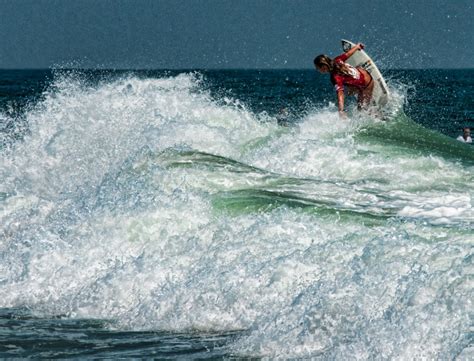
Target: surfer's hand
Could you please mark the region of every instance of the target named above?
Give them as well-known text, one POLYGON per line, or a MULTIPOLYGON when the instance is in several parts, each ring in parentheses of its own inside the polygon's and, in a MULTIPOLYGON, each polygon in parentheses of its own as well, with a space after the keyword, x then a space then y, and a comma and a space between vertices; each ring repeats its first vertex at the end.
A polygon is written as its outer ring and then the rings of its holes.
POLYGON ((359 43, 355 46, 357 46, 359 50, 363 50, 365 48, 364 44, 360 43, 359 43))

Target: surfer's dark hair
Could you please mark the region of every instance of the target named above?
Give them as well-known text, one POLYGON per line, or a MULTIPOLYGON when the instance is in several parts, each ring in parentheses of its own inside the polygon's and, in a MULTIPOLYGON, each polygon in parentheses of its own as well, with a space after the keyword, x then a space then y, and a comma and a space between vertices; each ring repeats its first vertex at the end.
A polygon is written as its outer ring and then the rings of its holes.
POLYGON ((319 68, 323 66, 327 67, 331 73, 336 73, 346 75, 350 75, 349 69, 348 69, 347 65, 343 62, 333 62, 335 61, 326 55, 322 54, 314 58, 314 65, 319 68))
POLYGON ((314 65, 319 68, 323 67, 321 66, 325 66, 330 70, 328 71, 332 71, 334 67, 333 62, 333 60, 326 55, 322 54, 314 58, 314 65))

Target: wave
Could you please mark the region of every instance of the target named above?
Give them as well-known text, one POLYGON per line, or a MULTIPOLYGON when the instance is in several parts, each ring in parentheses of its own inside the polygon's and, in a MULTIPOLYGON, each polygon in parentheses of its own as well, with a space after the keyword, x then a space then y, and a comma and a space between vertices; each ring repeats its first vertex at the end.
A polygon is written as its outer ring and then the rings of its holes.
POLYGON ((472 167, 470 149, 414 125, 402 115, 388 123, 364 117, 343 123, 330 108, 315 109, 300 117, 293 127, 278 127, 276 118, 254 113, 234 98, 213 98, 202 84, 205 80, 195 73, 154 79, 130 76, 89 85, 78 77, 58 77, 41 102, 24 114, 30 132, 2 155, 0 166, 1 185, 0 308, 26 308, 42 315, 65 315, 70 318, 107 319, 120 329, 141 330, 223 332, 247 330, 226 346, 232 354, 246 356, 348 358, 428 356, 444 358, 459 354, 468 343, 470 320, 467 311, 472 294, 469 285, 470 245, 474 215, 471 203, 472 167))
POLYGON ((383 124, 371 125, 356 135, 361 141, 380 144, 402 148, 405 151, 410 151, 418 155, 435 155, 449 160, 460 161, 464 164, 472 166, 474 163, 474 152, 471 146, 458 141, 433 130, 428 129, 416 123, 404 114, 401 113, 389 122, 383 124))

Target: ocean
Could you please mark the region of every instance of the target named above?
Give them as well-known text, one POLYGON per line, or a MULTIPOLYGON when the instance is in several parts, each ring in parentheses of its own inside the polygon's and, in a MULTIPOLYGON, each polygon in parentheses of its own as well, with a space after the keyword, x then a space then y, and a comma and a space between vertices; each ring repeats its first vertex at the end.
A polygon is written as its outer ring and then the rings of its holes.
POLYGON ((311 70, 196 70, 171 71, 57 70, 0 70, 0 358, 18 358, 297 359, 473 359, 474 146, 456 141, 463 126, 474 126, 474 70, 385 70, 385 74, 392 96, 382 118, 357 112, 354 100, 348 101, 349 119, 338 119, 334 91, 327 77, 311 70))

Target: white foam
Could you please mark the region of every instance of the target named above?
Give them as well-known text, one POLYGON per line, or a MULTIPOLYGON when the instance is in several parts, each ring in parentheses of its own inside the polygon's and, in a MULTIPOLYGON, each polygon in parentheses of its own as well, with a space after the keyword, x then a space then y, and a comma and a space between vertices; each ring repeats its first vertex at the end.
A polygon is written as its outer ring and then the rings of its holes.
POLYGON ((282 130, 256 115, 235 100, 215 100, 199 86, 203 80, 192 73, 158 79, 125 78, 91 87, 71 78, 60 78, 44 101, 26 115, 32 133, 0 162, 2 180, 1 220, 0 307, 27 307, 37 312, 113 320, 117 329, 182 331, 191 330, 217 331, 246 330, 229 348, 233 354, 287 358, 399 358, 412 357, 449 358, 458 352, 469 332, 472 291, 469 282, 469 259, 472 243, 472 193, 470 169, 436 157, 392 153, 357 140, 355 136, 368 120, 342 121, 330 109, 314 110, 294 128, 282 130), (270 210, 276 200, 268 196, 268 211, 226 213, 213 202, 225 200, 224 194, 247 189, 276 194, 290 200, 325 205, 329 213, 313 214, 289 205, 270 210), (244 164, 222 159, 201 159, 184 154, 191 150, 229 157, 244 164), (249 170, 246 165, 262 168, 249 170))

